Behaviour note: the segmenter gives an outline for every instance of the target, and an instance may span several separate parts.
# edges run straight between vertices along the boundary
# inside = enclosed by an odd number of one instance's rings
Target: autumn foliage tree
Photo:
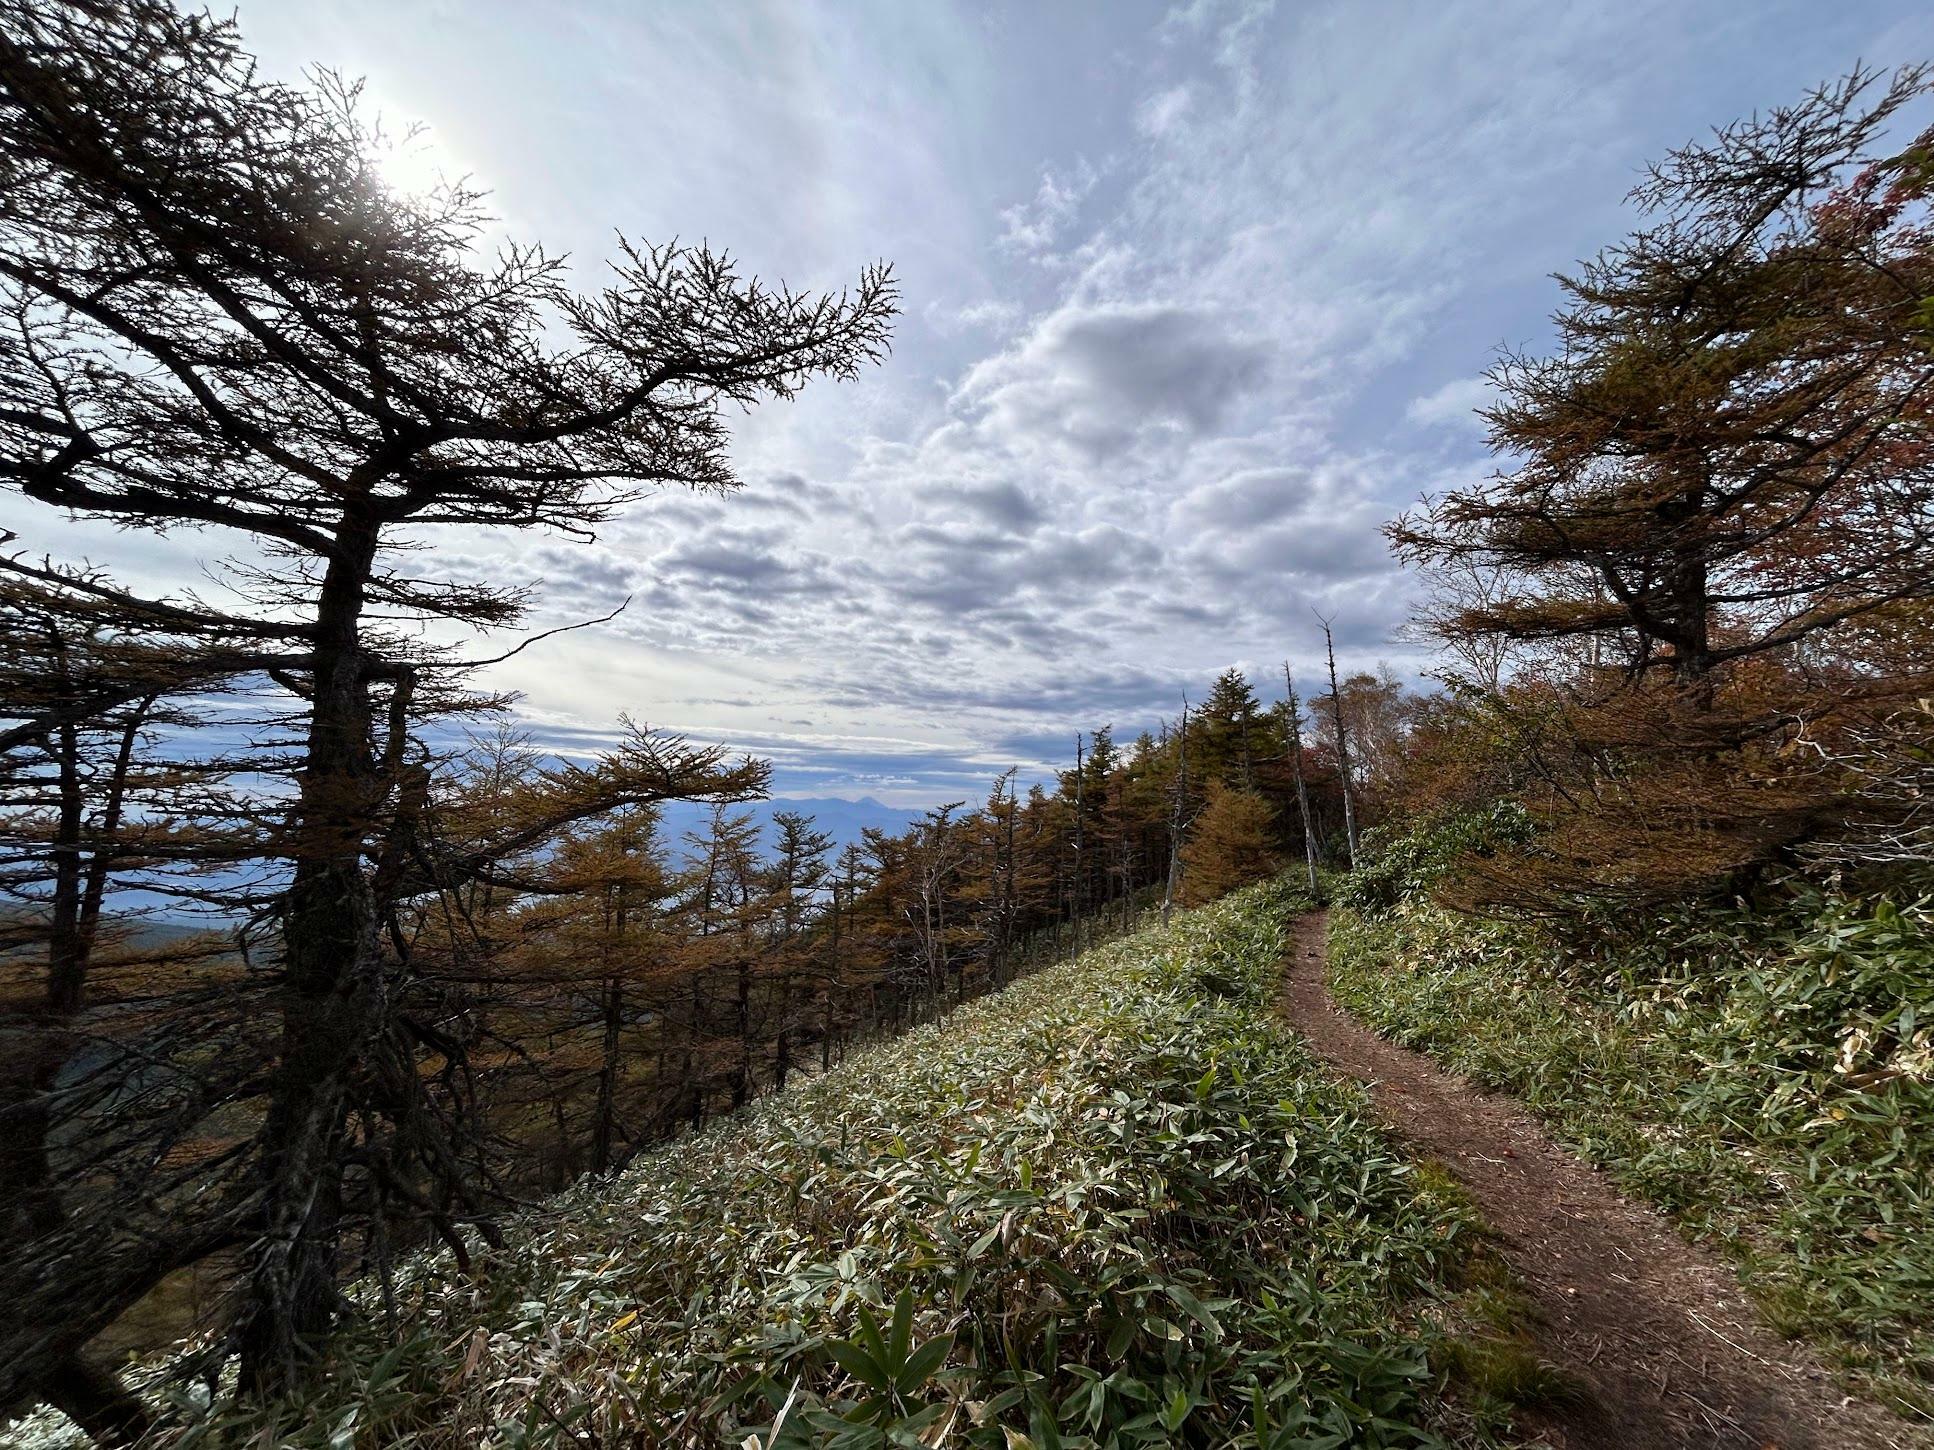
[[[1863,786],[1845,766],[1850,740],[1925,731],[1910,703],[1930,682],[1928,656],[1890,644],[1922,630],[1934,589],[1933,266],[1928,201],[1934,170],[1929,134],[1896,151],[1875,150],[1887,122],[1930,87],[1927,72],[1911,67],[1885,79],[1866,71],[1670,154],[1634,195],[1651,223],[1560,281],[1567,295],[1552,353],[1508,356],[1493,373],[1492,442],[1511,466],[1483,484],[1450,492],[1388,530],[1401,555],[1466,583],[1455,606],[1434,612],[1432,628],[1450,643],[1506,642],[1523,651],[1513,681],[1488,695],[1506,704],[1521,745],[1525,786],[1543,829],[1531,850],[1476,869],[1479,895],[1547,907],[1577,893],[1648,897],[1738,877],[1839,831]]]
[[[1207,800],[1183,854],[1184,873],[1179,898],[1184,905],[1198,905],[1273,875],[1281,865],[1275,849],[1274,812],[1268,801],[1256,793],[1215,780],[1208,789]]]

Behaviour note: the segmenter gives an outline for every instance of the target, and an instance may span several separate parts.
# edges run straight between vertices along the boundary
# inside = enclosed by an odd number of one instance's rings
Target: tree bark
[[[295,1380],[331,1326],[339,1299],[336,1284],[346,1107],[350,1089],[386,1024],[386,992],[379,938],[379,912],[362,856],[381,792],[371,753],[372,716],[360,621],[377,546],[377,525],[366,515],[352,509],[344,514],[318,599],[310,718],[296,816],[296,859],[283,927],[285,968],[281,1054],[261,1135],[263,1187],[261,1234],[250,1267],[249,1304],[240,1329],[241,1383],[256,1392],[271,1392]]]
[[[1187,747],[1188,705],[1185,698],[1178,736],[1178,766],[1171,812],[1169,838],[1169,858],[1165,890],[1161,910],[1162,925],[1166,928],[1170,923],[1172,909],[1181,874],[1181,840],[1184,828],[1185,803],[1187,784]]]
[[[1348,750],[1347,737],[1335,664],[1333,641],[1329,620],[1323,620],[1323,629],[1325,634],[1333,723],[1337,744],[1339,773],[1343,797],[1346,838],[1351,869],[1356,865],[1359,851],[1357,825],[1354,804],[1354,792]]]
[[[1285,661],[1286,690],[1285,711],[1288,717],[1287,734],[1293,765],[1294,781],[1304,838],[1308,881],[1313,900],[1320,904],[1320,891],[1317,870],[1317,851],[1304,769],[1299,709],[1290,664]]]

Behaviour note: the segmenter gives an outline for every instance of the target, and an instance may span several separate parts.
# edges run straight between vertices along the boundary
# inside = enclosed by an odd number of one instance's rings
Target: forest
[[[1403,641],[1432,657],[1428,674],[1339,664],[1329,617],[1308,659],[1203,669],[1158,720],[1071,719],[1059,768],[993,773],[984,793],[842,843],[803,812],[748,813],[774,786],[770,762],[626,717],[594,754],[548,748],[489,669],[603,620],[537,628],[531,590],[440,570],[438,549],[480,531],[585,541],[655,491],[735,492],[734,420],[888,367],[903,283],[884,261],[827,294],[766,283],[708,244],[623,241],[594,292],[536,243],[489,249],[482,193],[394,189],[353,82],[267,80],[234,22],[152,0],[0,0],[0,484],[40,514],[206,538],[224,561],[164,592],[0,539],[0,1407],[2,1443],[851,1446],[1641,1444],[1561,1433],[1579,1398],[1526,1318],[1468,1187],[1390,1126],[1278,1004],[1284,955],[1316,929],[1334,1002],[1376,1032],[1523,1104],[1554,1140],[1724,1262],[1771,1333],[1805,1344],[1862,1414],[1817,1444],[1922,1444],[1934,1399],[1934,132],[1899,134],[1934,91],[1934,71],[1863,69],[1658,160],[1632,196],[1642,224],[1554,282],[1553,344],[1497,359],[1483,418],[1496,469],[1429,495],[1382,530],[1420,589]],[[665,825],[667,802],[705,808],[691,832]]]

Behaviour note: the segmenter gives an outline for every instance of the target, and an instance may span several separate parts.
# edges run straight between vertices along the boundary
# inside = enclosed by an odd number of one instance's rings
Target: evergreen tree
[[[1192,768],[1205,789],[1210,781],[1220,781],[1242,789],[1254,789],[1257,763],[1268,754],[1260,704],[1253,686],[1243,671],[1233,666],[1219,675],[1192,721],[1194,760]]]

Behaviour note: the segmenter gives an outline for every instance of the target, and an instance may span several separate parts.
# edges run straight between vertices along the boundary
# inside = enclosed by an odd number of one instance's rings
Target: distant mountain
[[[777,836],[771,819],[777,812],[792,811],[812,817],[818,829],[834,837],[836,851],[859,841],[865,828],[876,828],[895,834],[905,831],[923,812],[888,806],[867,796],[857,800],[838,798],[775,798],[734,808],[752,813],[761,826],[763,843],[769,847]],[[662,837],[673,856],[682,855],[684,834],[703,829],[711,808],[695,802],[669,802],[662,807]]]

